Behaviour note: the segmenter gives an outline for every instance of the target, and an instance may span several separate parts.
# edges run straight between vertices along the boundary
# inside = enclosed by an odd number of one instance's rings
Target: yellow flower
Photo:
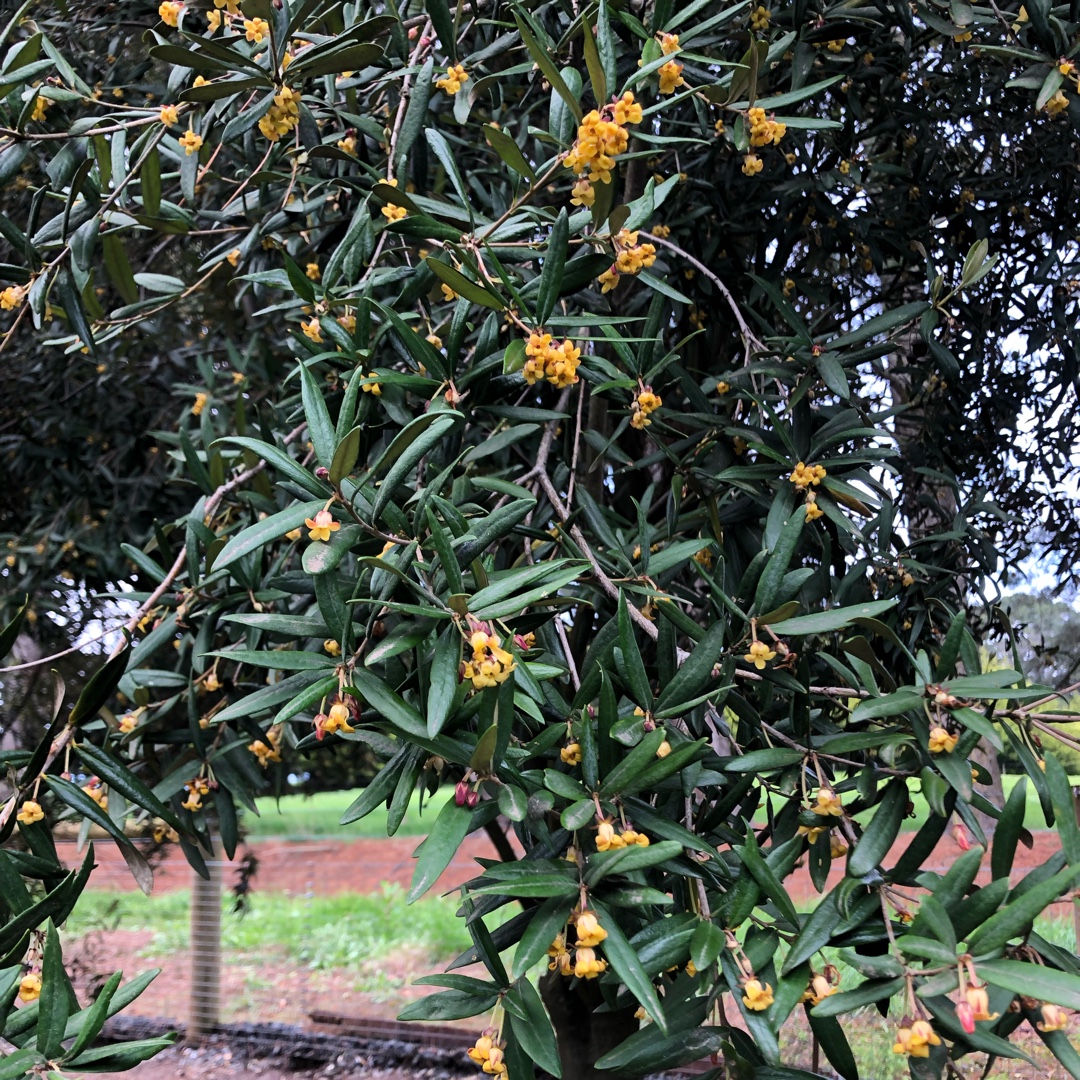
[[[436,86],[444,91],[450,96],[457,94],[463,83],[469,79],[469,75],[461,64],[449,66],[446,76],[436,81]]]
[[[805,522],[811,522],[823,516],[824,512],[817,504],[816,499],[816,495],[812,492],[808,492],[805,504]]]
[[[1056,116],[1069,107],[1068,99],[1064,91],[1059,90],[1042,106],[1051,117]]]
[[[811,486],[818,486],[827,473],[826,469],[820,465],[807,465],[800,460],[793,470],[788,479],[797,489],[801,490]]]
[[[443,295],[444,299],[448,302],[456,301],[459,298],[457,293],[446,283],[440,283],[440,289]]]
[[[305,519],[305,524],[309,531],[309,540],[314,541],[325,542],[329,541],[331,533],[338,531],[341,527],[340,523],[335,520],[329,510],[322,510],[317,512],[314,518]]]
[[[203,140],[201,136],[189,128],[178,140],[180,145],[184,148],[186,157],[199,151],[203,144]]]
[[[664,55],[669,55],[680,50],[679,37],[677,34],[663,33],[660,39],[660,44]]]
[[[328,733],[335,733],[339,731],[346,733],[351,733],[355,730],[349,723],[350,714],[348,706],[342,702],[337,702],[330,707],[329,714],[323,724],[323,730]]]
[[[838,166],[838,171],[843,175],[849,175],[851,165],[850,161],[845,159],[840,162]]]
[[[1041,1018],[1036,1025],[1040,1031],[1047,1032],[1063,1030],[1067,1027],[1068,1015],[1059,1006],[1049,1003],[1043,1003],[1040,1010]]]
[[[0,309],[7,311],[15,308],[22,304],[24,298],[26,293],[26,289],[19,286],[9,286],[0,291]]]
[[[163,105],[160,110],[159,117],[161,123],[167,126],[171,126],[178,123],[179,115],[178,106],[174,105]]]
[[[600,944],[608,935],[606,930],[600,924],[594,912],[584,911],[577,918],[575,922],[577,941],[579,946],[591,948]]]
[[[222,23],[222,17],[221,12],[215,9],[207,12],[207,20],[209,31],[213,34],[219,29]]]
[[[321,328],[317,317],[313,316],[307,321],[302,321],[301,325],[302,333],[313,342],[318,344],[322,342]]]
[[[20,982],[18,996],[23,1002],[28,1003],[36,1000],[40,997],[42,986],[41,975],[35,972],[31,972],[23,977]]]
[[[215,672],[211,670],[204,680],[203,685],[205,690],[212,693],[217,691],[222,687],[218,679]]]
[[[161,19],[168,25],[174,28],[178,26],[179,17],[184,8],[184,5],[174,0],[163,0],[159,7],[158,12]]]
[[[37,96],[34,109],[31,115],[31,120],[36,121],[43,121],[46,117],[46,110],[51,106],[52,101],[42,96]]]
[[[341,645],[334,639],[326,639],[323,643],[323,647],[325,652],[332,656],[339,656],[341,653]]]
[[[811,808],[812,812],[820,816],[833,816],[840,817],[843,813],[843,807],[840,799],[832,789],[827,787],[819,787],[815,797],[815,803]]]
[[[374,381],[370,381],[377,379],[376,373],[370,371],[365,377],[366,381],[361,385],[361,390],[366,393],[370,393],[375,397],[381,396],[382,391],[380,382]]]
[[[666,739],[661,742],[656,751],[656,757],[663,759],[670,754],[672,748],[670,742]]]
[[[658,69],[659,85],[659,93],[665,95],[673,93],[676,88],[685,85],[685,81],[682,76],[683,65],[672,59]]]
[[[647,835],[638,832],[632,828],[628,828],[621,833],[621,838],[627,847],[634,846],[640,846],[644,847],[650,845],[650,841]]]
[[[226,260],[233,268],[237,267],[241,256],[241,248],[235,248],[226,256]]]
[[[707,547],[701,549],[693,555],[693,560],[705,569],[711,568],[713,560],[711,550]]]
[[[763,1011],[773,1004],[773,990],[769,983],[762,984],[757,978],[748,981],[744,986],[743,1004],[752,1011]]]
[[[642,430],[652,422],[647,418],[662,405],[662,399],[652,391],[651,387],[645,387],[636,397],[632,405],[633,411],[630,423],[635,429]]]
[[[972,1010],[974,1021],[991,1021],[997,1019],[999,1014],[990,1014],[988,993],[985,987],[971,985],[966,990],[965,994],[967,1002]]]
[[[952,753],[959,741],[958,736],[951,734],[943,727],[937,726],[930,729],[928,744],[930,752],[935,754],[942,753]]]
[[[195,399],[191,409],[192,415],[197,417],[201,415],[204,409],[208,399],[207,393],[201,391],[196,393]]]
[[[258,17],[250,19],[245,19],[243,23],[246,39],[250,42],[260,44],[269,33],[269,25],[267,21]]]
[[[902,1027],[898,1030],[897,1040],[892,1049],[894,1053],[923,1058],[929,1057],[929,1047],[933,1045],[940,1045],[940,1039],[933,1030],[930,1024],[924,1020],[917,1020],[909,1027]]]
[[[355,334],[356,328],[356,316],[350,312],[345,312],[347,313],[337,318],[338,324],[350,334]]]
[[[571,204],[577,206],[583,206],[587,208],[591,208],[595,202],[596,194],[595,189],[587,177],[583,176],[576,180],[571,192]]]
[[[138,723],[138,719],[136,715],[130,713],[123,716],[119,723],[119,731],[124,734],[128,734],[134,730]]]
[[[289,531],[285,535],[286,539],[294,542],[300,539],[302,534],[301,530],[299,527]]]
[[[844,856],[848,851],[848,845],[835,833],[830,834],[830,855],[835,859]]]
[[[748,653],[742,657],[746,662],[755,666],[758,670],[762,670],[766,667],[766,663],[775,658],[776,652],[765,643],[754,639],[750,644]]]
[[[563,762],[574,767],[582,761],[582,753],[580,744],[576,742],[572,742],[560,749],[560,757]]]
[[[771,11],[763,6],[759,5],[751,14],[751,26],[754,31],[761,32],[769,28],[771,17]]]
[[[629,124],[634,125],[641,123],[643,116],[642,106],[635,101],[634,94],[630,91],[626,91],[619,100],[614,103],[612,110],[614,122],[621,126]]]
[[[27,800],[22,803],[21,809],[17,815],[17,819],[21,824],[29,825],[34,823],[43,819],[45,815],[39,803],[33,800]]]
[[[764,166],[762,161],[756,154],[750,153],[745,155],[741,169],[742,173],[747,176],[754,176],[761,172]]]
[[[600,274],[597,280],[601,283],[601,293],[605,294],[612,290],[618,285],[619,275],[616,270],[612,267]]]
[[[354,155],[356,150],[356,140],[354,136],[348,135],[336,143],[337,147],[347,154]]]
[[[320,280],[321,272],[317,262],[310,262],[306,264],[305,275],[309,280],[316,282]]]
[[[797,829],[797,834],[806,836],[809,843],[814,844],[820,835],[828,830],[830,826],[811,826],[799,825]]]
[[[598,960],[592,947],[577,948],[575,952],[573,974],[579,978],[592,979],[597,977],[607,969],[607,963],[603,960]]]
[[[846,39],[834,39],[827,42],[827,50],[833,53],[840,53],[846,44]]]
[[[786,126],[782,123],[767,118],[764,108],[754,107],[748,110],[749,130],[750,142],[752,146],[762,146],[778,144],[786,133]]]
[[[837,988],[833,986],[825,976],[820,974],[813,976],[811,982],[810,999],[810,1003],[816,1006],[827,997],[837,992]]]
[[[396,222],[401,220],[406,216],[408,212],[406,208],[392,203],[389,203],[380,209],[382,214],[389,222]]]
[[[547,951],[547,955],[552,958],[548,966],[549,971],[557,970],[564,975],[570,975],[572,970],[570,955],[565,944],[565,933],[559,933]],[[577,861],[568,853],[567,859],[572,862]]]

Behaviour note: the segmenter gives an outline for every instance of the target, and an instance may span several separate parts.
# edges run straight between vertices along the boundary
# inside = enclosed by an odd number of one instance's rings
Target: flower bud
[[[969,1003],[965,1001],[956,1005],[955,1009],[957,1018],[964,1032],[968,1034],[974,1033],[976,1029],[974,1015],[974,1011]]]
[[[460,780],[455,787],[455,802],[458,807],[464,806],[468,797],[468,786],[464,780]]]
[[[477,804],[479,799],[479,794],[477,790],[469,791],[466,797],[466,806],[470,809],[474,808]]]
[[[329,470],[323,466],[318,466],[315,470],[315,474],[316,478],[326,480],[329,476]]]

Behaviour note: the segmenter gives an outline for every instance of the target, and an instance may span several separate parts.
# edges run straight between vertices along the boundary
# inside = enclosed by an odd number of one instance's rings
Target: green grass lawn
[[[360,791],[320,793],[312,796],[290,795],[277,799],[267,797],[258,800],[260,816],[246,814],[244,821],[251,839],[280,838],[301,839],[331,837],[343,839],[386,837],[386,809],[381,806],[362,820],[343,826],[339,824],[341,816],[358,795]],[[447,785],[433,796],[425,799],[422,815],[416,798],[411,804],[396,835],[403,836],[425,835],[438,812],[453,792]],[[1031,830],[1047,828],[1033,785],[1028,783],[1025,825]],[[926,820],[929,808],[918,792],[918,780],[911,780],[915,816],[904,821],[905,832],[915,830]],[[1019,779],[1015,776],[1004,776],[1003,783],[1006,797]],[[1080,777],[1072,777],[1072,783],[1080,783]],[[762,811],[759,824],[766,820]]]
[[[365,961],[375,961],[403,951],[430,958],[432,964],[444,963],[469,947],[471,940],[454,898],[430,897],[406,907],[403,888],[384,884],[377,893],[303,897],[257,892],[251,897],[250,908],[243,916],[233,913],[231,896],[223,900],[222,944],[226,953],[287,956],[291,960],[311,969],[355,968]],[[148,955],[167,955],[189,947],[189,892],[185,889],[149,897],[137,892],[85,891],[64,927],[65,934],[75,938],[94,930],[122,928],[131,931],[150,931],[154,936],[145,951]]]

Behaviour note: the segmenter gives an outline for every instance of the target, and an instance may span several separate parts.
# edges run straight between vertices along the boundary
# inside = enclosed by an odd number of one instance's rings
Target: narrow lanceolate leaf
[[[979,974],[986,982],[1023,995],[1073,1009],[1080,1009],[1080,977],[1043,965],[1005,959],[980,961],[978,968]]]
[[[503,310],[507,305],[499,296],[486,287],[473,281],[446,263],[430,256],[424,260],[426,266],[443,282],[459,295],[478,305],[496,310]]]
[[[59,938],[51,919],[47,924],[41,976],[41,994],[38,1007],[37,1048],[47,1059],[53,1060],[59,1056],[69,1014],[70,985],[64,965]]]
[[[442,630],[436,645],[429,676],[429,685],[426,715],[427,733],[432,737],[439,734],[450,714],[458,687],[458,674],[462,645],[461,635],[454,624]]]
[[[967,937],[968,952],[976,955],[988,953],[1001,948],[1010,940],[1023,932],[1046,907],[1071,887],[1080,875],[1080,865],[1065,868],[1047,880],[1034,886],[991,916]]]
[[[604,953],[614,972],[640,1004],[656,1023],[658,1030],[666,1036],[668,1032],[667,1021],[655,989],[638,956],[611,913],[600,903],[594,900],[593,905],[608,935],[604,943]]]
[[[468,832],[473,811],[451,800],[446,803],[436,819],[430,832],[420,847],[412,882],[406,898],[406,903],[412,903],[426,893],[449,865]]]
[[[304,526],[305,520],[312,517],[325,506],[325,500],[297,504],[259,521],[232,537],[218,555],[214,562],[215,570],[223,569],[239,559],[282,538],[287,533]]]
[[[535,311],[537,325],[543,325],[552,313],[562,287],[563,275],[567,255],[569,234],[569,218],[565,207],[560,210],[550,233],[541,272]]]
[[[484,126],[485,139],[507,166],[531,181],[535,181],[536,177],[535,171],[526,159],[515,141],[508,135],[500,129],[490,124]]]
[[[897,837],[907,811],[909,796],[906,783],[901,777],[890,782],[881,801],[874,810],[874,814],[848,859],[847,873],[849,877],[862,879],[877,867]]]
[[[328,470],[333,462],[335,450],[335,432],[324,397],[319,386],[307,365],[301,362],[299,366],[301,382],[303,407],[309,435],[319,463]]]

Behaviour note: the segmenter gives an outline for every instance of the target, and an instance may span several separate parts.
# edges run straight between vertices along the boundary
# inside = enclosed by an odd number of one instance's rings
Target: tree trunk
[[[594,980],[579,980],[572,986],[570,980],[556,972],[549,972],[540,979],[540,991],[556,1032],[562,1070],[562,1080],[610,1080],[615,1074],[608,1070],[598,1070],[594,1067],[597,1060],[638,1030],[638,1023],[631,1008],[599,1013],[595,1011],[603,1002],[603,994]]]

